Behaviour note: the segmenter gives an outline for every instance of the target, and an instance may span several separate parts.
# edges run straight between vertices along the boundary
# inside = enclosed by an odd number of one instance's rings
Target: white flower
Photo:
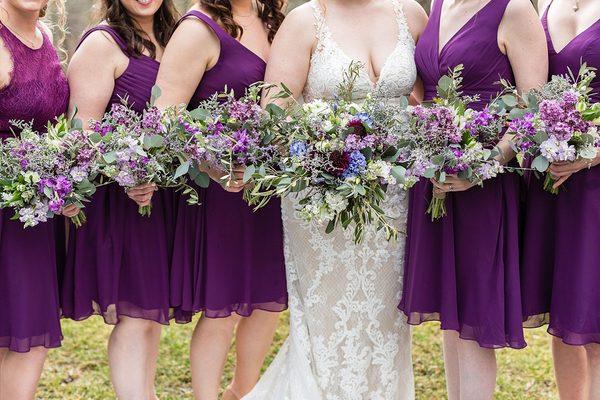
[[[576,151],[575,146],[569,145],[568,141],[561,141],[557,140],[555,136],[551,136],[545,141],[540,145],[540,149],[541,155],[547,159],[550,163],[554,162],[567,161],[574,161],[576,157]]]
[[[348,200],[343,196],[338,193],[331,191],[327,191],[325,194],[325,201],[331,210],[336,214],[340,212],[345,210],[348,206]]]

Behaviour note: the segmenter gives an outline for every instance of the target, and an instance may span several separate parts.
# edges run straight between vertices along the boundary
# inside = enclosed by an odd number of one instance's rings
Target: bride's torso
[[[338,88],[350,66],[354,62],[360,64],[359,73],[354,83],[354,100],[360,102],[369,94],[391,100],[407,96],[411,93],[417,76],[417,72],[414,57],[415,42],[409,30],[402,6],[401,0],[389,0],[393,8],[397,29],[397,37],[394,49],[385,59],[379,72],[379,76],[376,82],[370,77],[366,64],[348,55],[334,37],[327,20],[325,12],[317,0],[312,0],[312,4],[316,34],[316,42],[312,56],[303,95],[304,101],[310,101],[314,99],[331,99],[336,96]],[[370,25],[374,25],[377,21],[372,21]],[[367,25],[364,29],[369,29]]]

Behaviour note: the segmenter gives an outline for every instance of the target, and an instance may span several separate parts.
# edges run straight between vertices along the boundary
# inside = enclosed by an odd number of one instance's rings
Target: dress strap
[[[399,31],[398,38],[399,40],[406,39],[410,38],[411,41],[414,41],[408,25],[406,16],[404,12],[404,8],[403,4],[401,0],[391,0],[392,5],[396,16],[396,20],[398,25]]]
[[[108,25],[99,25],[93,28],[92,28],[85,32],[78,43],[77,48],[79,48],[85,39],[93,33],[97,31],[101,31],[105,32],[110,35],[122,51],[127,55],[129,55],[128,47],[126,42],[116,30],[116,29]]]
[[[210,27],[220,41],[231,39],[236,40],[226,31],[214,20],[206,14],[200,11],[196,10],[191,10],[182,17],[177,24],[178,25],[183,21],[190,18],[195,18],[201,21]]]
[[[317,43],[316,47],[318,50],[322,49],[325,45],[326,40],[330,34],[327,25],[324,11],[318,1],[319,0],[314,0],[311,4],[312,8],[313,8],[314,24],[316,31],[316,35]]]

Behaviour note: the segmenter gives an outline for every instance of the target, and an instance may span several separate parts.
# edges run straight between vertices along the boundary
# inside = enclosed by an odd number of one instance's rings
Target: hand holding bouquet
[[[600,145],[600,135],[597,128],[600,123],[600,104],[592,104],[589,95],[589,85],[596,75],[592,70],[584,65],[581,69],[577,78],[556,76],[540,90],[532,92],[528,97],[529,108],[522,117],[512,120],[509,126],[509,132],[514,134],[514,150],[520,153],[522,158],[532,160],[531,167],[538,172],[545,173],[544,189],[554,194],[558,194],[555,180],[551,173],[547,172],[551,164],[560,163],[569,163],[580,159],[590,165],[597,156]]]
[[[90,127],[93,131],[90,135],[91,141],[97,145],[100,153],[100,172],[110,180],[114,180],[120,186],[126,190],[147,184],[153,184],[159,187],[176,187],[181,185],[175,177],[175,169],[178,164],[178,160],[175,153],[171,150],[172,142],[169,132],[165,130],[163,123],[163,114],[156,108],[151,106],[141,114],[135,112],[124,103],[113,105],[110,111],[105,114],[102,121],[93,122]],[[139,206],[139,214],[146,216],[151,215],[151,205]]]
[[[254,85],[249,88],[245,96],[237,99],[233,92],[220,93],[201,103],[197,109],[190,111],[181,110],[175,113],[169,124],[171,130],[178,132],[183,138],[184,144],[180,150],[180,158],[184,161],[178,170],[178,176],[189,173],[191,178],[202,187],[208,186],[208,182],[201,170],[214,170],[219,171],[218,181],[232,191],[237,188],[242,189],[256,171],[263,169],[265,164],[275,162],[278,154],[275,141],[279,122],[284,119],[284,112],[281,108],[273,106],[264,111],[260,106],[260,95],[263,85]]]
[[[499,153],[494,147],[500,139],[504,122],[490,107],[480,111],[469,109],[468,104],[478,99],[462,96],[459,90],[461,81],[460,74],[462,67],[458,66],[448,75],[441,78],[438,85],[438,96],[431,105],[417,106],[412,109],[411,128],[411,166],[413,174],[444,184],[448,176],[453,176],[473,184],[482,184],[484,180],[492,178],[503,172],[503,166],[495,158]],[[445,202],[446,193],[434,189],[434,194],[427,211],[434,221],[446,215]]]
[[[32,227],[61,212],[64,207],[72,204],[81,209],[97,189],[93,183],[98,170],[96,149],[81,129],[81,122],[75,119],[62,116],[54,123],[49,123],[46,133],[41,134],[32,130],[31,124],[15,123],[21,131],[20,137],[8,139],[2,146],[0,156],[2,160],[0,164],[0,208],[10,207],[15,210],[15,219],[19,219],[26,227]],[[79,214],[71,218],[74,224],[78,227],[85,223],[85,215],[82,209]]]
[[[285,197],[298,192],[300,197],[298,213],[303,220],[327,223],[326,232],[331,232],[338,225],[346,228],[353,222],[355,242],[361,242],[366,225],[373,224],[379,229],[384,229],[388,240],[397,236],[396,229],[390,224],[381,204],[385,198],[388,185],[401,185],[407,189],[417,181],[408,175],[403,163],[407,156],[403,134],[408,125],[405,110],[407,102],[397,108],[369,98],[362,106],[347,99],[339,99],[334,101],[315,100],[295,108],[291,119],[280,131],[281,141],[287,144],[282,150],[283,154],[278,164],[270,164],[266,169],[255,174],[253,179],[254,187],[248,194],[249,203],[261,208],[273,196]]]

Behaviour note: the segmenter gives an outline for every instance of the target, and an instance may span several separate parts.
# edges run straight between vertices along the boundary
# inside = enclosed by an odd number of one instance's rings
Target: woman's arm
[[[191,17],[182,22],[175,31],[166,48],[162,58],[156,84],[160,88],[162,93],[155,104],[160,108],[164,108],[189,103],[205,72],[211,68],[217,63],[220,52],[220,43],[214,32],[203,22]]]
[[[87,129],[91,120],[101,120],[108,105],[113,92],[115,79],[123,73],[128,64],[128,59],[109,35],[101,31],[95,31],[88,36],[75,53],[69,66],[67,74],[70,87],[70,101],[69,108],[71,112],[77,109],[77,115],[82,121],[85,128]],[[155,189],[155,185],[141,185],[127,191],[129,197],[141,206],[149,205]],[[69,206],[62,212],[67,216],[76,215],[78,210],[75,206]]]
[[[266,72],[265,81],[277,86],[265,92],[263,99],[263,105],[271,101],[273,95],[277,94],[283,83],[289,88],[295,99],[300,98],[305,85],[309,70],[311,57],[314,48],[316,34],[314,24],[313,10],[309,4],[304,4],[290,12],[284,21],[274,39]],[[277,99],[277,103],[284,105],[287,100]],[[293,100],[289,98],[288,102]]]

